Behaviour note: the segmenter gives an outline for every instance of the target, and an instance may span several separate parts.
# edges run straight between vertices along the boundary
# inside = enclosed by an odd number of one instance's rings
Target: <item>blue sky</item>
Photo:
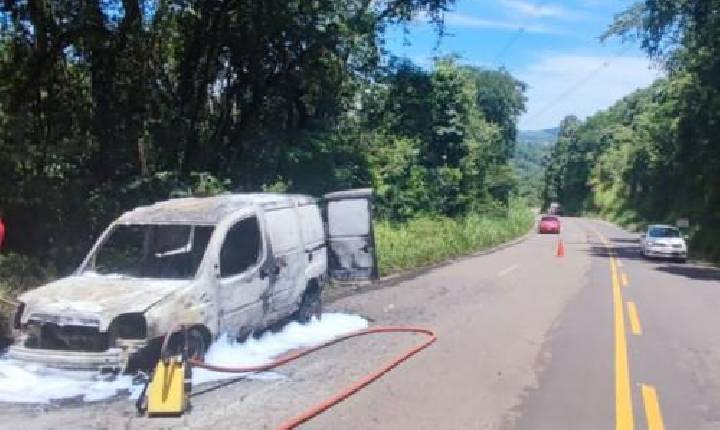
[[[445,15],[446,35],[439,41],[433,28],[422,16],[406,27],[407,32],[400,28],[391,29],[387,35],[387,48],[395,55],[406,57],[423,66],[430,68],[434,55],[459,54],[462,62],[488,68],[505,67],[514,75],[529,85],[527,111],[520,119],[519,129],[530,130],[555,127],[566,114],[573,113],[583,118],[609,106],[618,99],[639,87],[647,86],[662,73],[650,62],[637,45],[623,44],[618,40],[611,40],[601,43],[598,38],[612,21],[614,15],[632,5],[632,0],[491,0],[457,0],[455,7]]]

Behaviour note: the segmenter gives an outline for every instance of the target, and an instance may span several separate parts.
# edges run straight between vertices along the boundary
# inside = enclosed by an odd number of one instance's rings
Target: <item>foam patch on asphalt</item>
[[[209,348],[205,361],[214,365],[230,367],[244,367],[261,365],[270,362],[273,358],[293,349],[315,345],[330,340],[347,333],[366,328],[368,324],[366,320],[359,316],[335,313],[323,314],[321,321],[313,318],[307,325],[302,325],[296,322],[291,322],[278,332],[267,332],[258,339],[250,337],[246,341],[241,343],[233,342],[224,336],[220,338]],[[193,383],[201,383],[224,379],[232,379],[244,374],[214,372],[203,369],[193,369]],[[266,372],[266,374],[254,374],[253,377],[270,378],[277,374]]]
[[[133,385],[133,377],[129,375],[111,377],[94,372],[71,371],[52,369],[38,365],[23,363],[0,356],[0,402],[25,403],[47,403],[57,400],[74,399],[87,402],[98,401],[124,395],[132,399],[138,396],[142,386],[137,384]],[[326,313],[320,320],[314,319],[304,326],[293,321],[276,332],[267,332],[259,338],[249,337],[247,341],[240,343],[231,341],[227,336],[222,336],[211,345],[206,356],[206,363],[222,366],[241,367],[261,365],[270,362],[275,357],[293,349],[312,346],[367,327],[367,321],[360,316],[336,313]],[[269,372],[250,374],[233,374],[207,371],[203,369],[193,369],[193,383],[197,384],[235,378],[243,376],[254,379],[275,379],[284,377],[279,373]]]
[[[16,361],[2,358],[0,362],[0,401],[16,403],[47,403],[53,400],[68,399],[74,399],[86,401],[97,401],[112,397],[123,392],[129,392],[132,384],[132,377],[128,375],[115,376],[100,375],[96,372],[68,371],[56,369],[52,369],[37,365],[29,365]]]

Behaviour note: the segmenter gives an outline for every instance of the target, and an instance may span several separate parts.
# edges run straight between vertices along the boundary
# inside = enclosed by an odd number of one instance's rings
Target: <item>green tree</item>
[[[0,174],[0,203],[13,227],[8,238],[9,249],[58,260],[63,267],[77,263],[78,249],[85,249],[100,228],[120,211],[145,201],[168,197],[170,189],[193,187],[202,171],[232,182],[234,189],[254,189],[283,182],[316,191],[335,187],[332,179],[321,183],[320,171],[337,168],[333,177],[354,185],[370,177],[362,173],[363,149],[335,135],[348,123],[360,89],[372,83],[378,71],[383,49],[383,33],[386,26],[409,22],[418,11],[424,11],[441,29],[441,16],[453,0],[373,2],[369,0],[330,1],[144,0],[9,0],[2,3],[3,24],[0,28],[0,161],[5,166]],[[298,177],[301,163],[307,163],[306,176]],[[333,141],[342,143],[337,149],[326,146]]]

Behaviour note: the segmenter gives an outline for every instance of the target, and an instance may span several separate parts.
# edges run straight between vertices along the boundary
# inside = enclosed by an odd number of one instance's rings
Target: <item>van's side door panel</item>
[[[329,274],[334,280],[344,282],[371,281],[377,279],[378,273],[374,233],[372,221],[372,189],[359,189],[330,193],[325,195],[329,249],[328,256]]]
[[[275,267],[275,274],[271,288],[271,319],[277,319],[285,317],[294,310],[297,294],[304,288],[305,280],[305,270],[307,262],[302,243],[299,221],[295,208],[291,207],[266,211],[265,216]]]
[[[268,254],[266,240],[262,232],[262,220],[254,214],[237,221],[230,226],[223,240],[218,257],[218,288],[220,333],[225,332],[234,335],[245,335],[259,327],[269,309],[269,295],[270,279],[265,268]]]
[[[306,280],[314,279],[318,281],[322,284],[325,280],[327,273],[327,245],[325,228],[319,206],[314,201],[313,203],[302,205],[297,208],[300,222],[306,262],[305,275]],[[298,304],[306,286],[304,284],[298,292]]]

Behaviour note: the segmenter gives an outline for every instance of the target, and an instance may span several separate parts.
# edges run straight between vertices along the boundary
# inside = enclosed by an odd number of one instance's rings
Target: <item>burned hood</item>
[[[54,321],[60,324],[71,324],[75,321],[81,321],[83,325],[96,321],[103,332],[117,315],[128,313],[142,313],[161,300],[176,291],[188,285],[192,281],[161,280],[92,275],[83,275],[64,278],[25,293],[18,298],[26,306],[22,316],[22,322],[26,323],[31,318]]]

